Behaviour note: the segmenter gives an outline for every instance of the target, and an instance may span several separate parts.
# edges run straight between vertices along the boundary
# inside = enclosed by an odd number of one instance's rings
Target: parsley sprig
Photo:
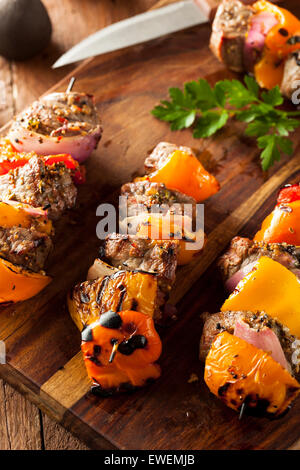
[[[280,159],[282,153],[292,156],[293,150],[293,143],[288,137],[290,133],[300,126],[300,120],[296,119],[300,115],[300,111],[287,111],[277,108],[285,102],[278,86],[270,90],[261,92],[258,85],[254,78],[245,75],[244,84],[237,80],[221,80],[212,88],[205,78],[185,83],[183,90],[176,88],[169,88],[170,100],[164,100],[150,112],[160,120],[171,122],[171,130],[179,130],[193,126],[193,138],[206,138],[214,135],[217,131],[225,126],[229,118],[234,118],[247,124],[245,135],[257,138],[257,145],[262,151],[260,157],[264,172]]]

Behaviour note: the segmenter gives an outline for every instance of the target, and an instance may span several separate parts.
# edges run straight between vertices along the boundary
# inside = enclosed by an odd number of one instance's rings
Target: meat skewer
[[[280,191],[276,207],[279,212],[279,218],[271,217],[272,231],[268,233],[269,217],[263,223],[263,227],[256,235],[253,241],[247,238],[235,237],[232,241],[228,251],[220,258],[218,263],[225,285],[231,294],[224,303],[220,313],[203,315],[204,326],[200,342],[200,360],[205,361],[205,380],[210,390],[228,406],[241,413],[252,414],[259,416],[280,417],[289,409],[292,402],[300,392],[300,323],[299,244],[299,232],[296,227],[298,219],[295,210],[300,200],[299,184],[286,186]],[[288,225],[290,232],[285,227],[287,223],[285,213],[289,214]],[[289,232],[296,245],[290,245]]]
[[[122,186],[121,193],[126,202],[125,207],[121,207],[121,227],[131,227],[131,233],[114,233],[107,236],[100,250],[101,259],[96,259],[88,274],[88,280],[75,286],[69,294],[68,303],[70,314],[78,328],[82,331],[82,349],[88,373],[93,383],[93,392],[107,395],[145,384],[149,380],[160,376],[156,364],[145,369],[141,379],[137,369],[128,376],[125,371],[128,366],[123,356],[134,354],[129,344],[134,339],[134,335],[127,340],[125,350],[114,336],[108,355],[103,362],[93,356],[87,346],[103,318],[111,312],[123,314],[129,310],[149,318],[157,324],[164,323],[169,315],[173,314],[172,309],[166,309],[166,303],[170,290],[175,280],[175,272],[179,261],[190,262],[193,258],[194,252],[190,249],[190,257],[185,252],[185,245],[193,245],[194,241],[181,226],[183,221],[196,222],[197,214],[196,202],[214,194],[220,187],[215,178],[206,171],[190,149],[163,142],[157,145],[145,162],[146,175]],[[102,350],[102,339],[105,335],[103,331],[94,346]],[[168,222],[167,236],[164,238],[160,223]],[[123,365],[121,372],[110,368],[121,360]],[[141,342],[137,347],[146,350],[148,344]],[[189,204],[189,216],[185,215],[185,204]],[[183,240],[174,239],[176,235],[183,236]],[[158,229],[154,237],[152,228]],[[112,374],[109,383],[106,376]],[[203,242],[197,253],[203,248]],[[125,389],[121,381],[126,383]]]
[[[298,81],[300,74],[298,57],[300,49],[299,44],[300,24],[299,20],[286,10],[264,0],[260,0],[250,5],[245,4],[239,0],[223,0],[218,9],[212,27],[210,46],[215,56],[231,70],[235,72],[246,72],[253,73],[257,81],[261,87],[270,89],[276,85],[280,86],[282,94],[291,99],[298,86]]]
[[[51,221],[59,219],[66,210],[75,206],[77,191],[75,184],[81,184],[84,180],[84,173],[78,162],[69,155],[60,153],[68,148],[80,160],[85,159],[96,146],[101,136],[101,125],[91,96],[72,92],[74,80],[70,82],[67,93],[49,95],[36,102],[13,122],[8,138],[2,139],[0,146],[1,155],[0,166],[0,275],[2,279],[0,293],[0,303],[21,301],[35,295],[52,280],[43,270],[49,254],[53,249],[52,238],[54,232]],[[57,155],[48,155],[51,150]]]

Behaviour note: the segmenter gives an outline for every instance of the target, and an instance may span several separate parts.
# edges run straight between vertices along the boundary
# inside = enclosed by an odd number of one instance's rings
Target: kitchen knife
[[[108,26],[91,35],[76,45],[60,57],[52,67],[55,68],[68,64],[93,56],[110,52],[141,43],[199,24],[207,22],[210,16],[210,8],[208,0],[184,0],[134,16]]]
[[[218,6],[223,0],[185,0],[181,1],[171,0],[159,0],[150,11],[131,17],[108,26],[91,35],[76,45],[64,54],[53,64],[52,68],[57,68],[89,57],[110,52],[141,43],[212,20]],[[247,4],[254,3],[255,0],[240,0]],[[280,3],[281,0],[273,0],[273,3]]]

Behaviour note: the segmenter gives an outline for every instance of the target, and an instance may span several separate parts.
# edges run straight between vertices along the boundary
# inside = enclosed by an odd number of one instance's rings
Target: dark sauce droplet
[[[145,348],[148,342],[146,337],[142,335],[134,335],[130,340],[130,342],[133,348],[136,349],[141,349]]]
[[[100,355],[101,351],[101,346],[99,345],[94,345],[93,352],[94,352],[94,356],[96,356]]]
[[[278,31],[280,35],[284,36],[285,37],[289,36],[289,34],[288,30],[287,30],[284,28],[280,28]]]
[[[122,324],[122,320],[120,316],[117,312],[111,311],[105,312],[107,313],[102,314],[99,320],[99,324],[102,326],[106,328],[113,329],[118,329],[120,328]]]
[[[93,331],[91,327],[92,326],[88,326],[84,328],[81,334],[82,341],[87,342],[93,341]]]
[[[135,335],[133,336],[127,340],[120,343],[118,350],[121,354],[126,355],[130,355],[137,349],[141,349],[145,348],[148,342],[146,337],[142,335]]]

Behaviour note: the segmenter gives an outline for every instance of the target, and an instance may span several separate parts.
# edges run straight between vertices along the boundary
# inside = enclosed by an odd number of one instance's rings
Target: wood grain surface
[[[294,136],[296,151],[292,159],[283,158],[266,176],[261,170],[256,146],[251,139],[245,138],[241,124],[231,123],[215,139],[193,140],[190,131],[172,133],[166,125],[154,119],[149,112],[157,101],[166,97],[168,86],[181,86],[184,81],[204,76],[212,83],[221,78],[233,76],[218,63],[208,49],[210,25],[201,26],[119,52],[89,60],[76,70],[76,89],[93,93],[103,121],[104,135],[99,147],[87,164],[88,183],[80,188],[77,206],[57,227],[56,248],[48,269],[55,281],[38,296],[23,303],[2,309],[0,319],[0,339],[5,341],[7,349],[7,364],[0,367],[0,375],[41,409],[82,439],[90,448],[153,449],[285,449],[298,447],[300,406],[299,400],[291,412],[279,422],[248,418],[239,423],[236,413],[225,407],[209,393],[203,381],[203,371],[198,359],[198,344],[201,331],[200,312],[218,310],[224,298],[223,288],[216,275],[214,260],[235,234],[253,235],[274,204],[277,188],[284,183],[299,180],[300,160],[299,133]],[[221,191],[205,203],[205,219],[208,245],[198,262],[187,268],[178,270],[177,284],[172,293],[172,301],[178,304],[179,319],[171,328],[161,331],[164,348],[161,362],[163,373],[161,379],[149,387],[134,394],[100,400],[90,394],[79,350],[80,337],[67,312],[65,300],[68,289],[77,282],[84,279],[89,265],[97,254],[99,242],[95,234],[97,219],[94,211],[100,202],[109,200],[110,191],[139,171],[146,155],[161,139],[193,147],[207,168],[217,176],[221,183]],[[25,427],[22,441],[34,446],[43,445],[30,427]],[[14,435],[14,425],[6,417],[2,440],[10,446]],[[300,9],[298,0],[289,0],[284,4],[299,15]],[[68,81],[68,76],[54,87],[58,90],[64,90]],[[200,380],[190,384],[188,379],[193,372]],[[43,438],[50,422],[43,417]],[[46,435],[55,434],[53,428]],[[11,94],[15,96],[13,84]]]

